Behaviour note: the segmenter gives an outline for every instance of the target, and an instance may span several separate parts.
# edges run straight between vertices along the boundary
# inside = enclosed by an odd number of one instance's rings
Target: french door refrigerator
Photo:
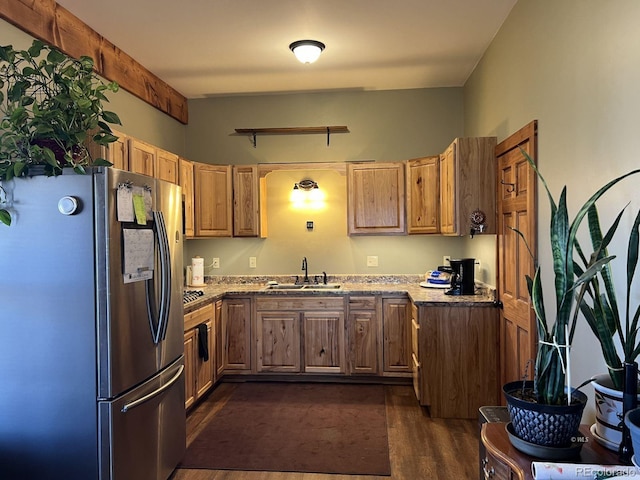
[[[166,480],[184,454],[186,441],[183,359],[181,193],[179,186],[140,175],[109,168],[92,168],[86,176],[67,171],[57,177],[35,176],[2,183],[13,214],[13,225],[0,228],[0,461],[1,479]]]

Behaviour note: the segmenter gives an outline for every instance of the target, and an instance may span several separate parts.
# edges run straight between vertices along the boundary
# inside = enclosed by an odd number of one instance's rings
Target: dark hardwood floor
[[[385,386],[386,405],[391,471],[391,477],[277,472],[177,469],[169,480],[390,480],[415,480],[424,479],[461,480],[478,478],[478,425],[476,420],[442,419],[433,419],[429,417],[427,410],[418,405],[411,386]],[[187,444],[190,444],[200,431],[221,409],[237,385],[232,383],[222,383],[199,405],[187,417]]]

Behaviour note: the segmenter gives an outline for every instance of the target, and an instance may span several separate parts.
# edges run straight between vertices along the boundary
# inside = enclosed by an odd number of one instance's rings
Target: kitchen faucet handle
[[[327,285],[325,284],[329,283],[327,281],[327,275],[325,271],[322,272],[323,276],[323,284]]]

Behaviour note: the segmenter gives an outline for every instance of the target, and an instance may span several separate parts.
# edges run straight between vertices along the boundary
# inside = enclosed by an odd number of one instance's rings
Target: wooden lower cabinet
[[[416,381],[417,394],[421,405],[429,406],[431,416],[445,418],[478,418],[478,408],[484,405],[500,405],[498,370],[499,354],[498,349],[499,329],[498,310],[488,305],[481,307],[459,306],[418,306],[415,337],[417,341],[417,361],[418,365]]]
[[[301,368],[300,347],[300,312],[258,312],[256,318],[257,372],[282,372],[299,373]]]
[[[184,340],[185,364],[185,407],[188,408],[201,397],[213,386],[216,371],[215,364],[215,350],[216,346],[215,337],[215,310],[212,303],[185,315],[184,320],[185,329]],[[198,325],[206,325],[206,342],[208,357],[204,358],[200,354],[199,342],[201,342]]]
[[[349,345],[348,351],[349,357],[349,373],[355,375],[363,374],[376,375],[380,373],[379,360],[379,340],[381,327],[377,310],[377,301],[375,296],[352,296],[349,300],[348,327]]]
[[[256,298],[256,320],[255,325],[256,339],[256,372],[321,373],[346,373],[345,350],[344,297],[287,297],[266,296]]]
[[[320,312],[306,311],[302,313],[304,344],[304,371],[308,373],[345,373],[344,310],[343,311],[324,311]]]
[[[216,344],[215,351],[215,360],[216,373],[215,377],[217,382],[223,375],[225,366],[224,363],[224,354],[225,350],[223,330],[222,324],[223,324],[223,300],[217,300],[214,305],[215,313],[215,340]]]
[[[222,336],[224,340],[224,356],[223,360],[225,372],[240,373],[246,373],[251,371],[251,298],[228,298],[223,301],[223,309]]]
[[[402,373],[411,374],[412,370],[411,347],[411,304],[407,297],[400,298],[383,298],[382,303],[383,335],[383,372],[388,373]]]

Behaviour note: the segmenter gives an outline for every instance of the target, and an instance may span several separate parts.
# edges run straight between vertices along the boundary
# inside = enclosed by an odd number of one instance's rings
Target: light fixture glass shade
[[[312,63],[316,61],[326,46],[321,42],[313,40],[301,40],[292,43],[289,47],[300,62],[305,63]]]

